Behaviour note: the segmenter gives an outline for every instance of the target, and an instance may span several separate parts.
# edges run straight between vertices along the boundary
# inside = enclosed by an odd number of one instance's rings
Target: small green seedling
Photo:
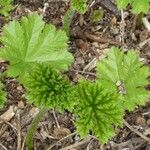
[[[87,0],[71,0],[69,9],[67,11],[64,17],[63,18],[63,28],[64,30],[67,34],[69,37],[71,23],[75,12],[78,12],[80,14],[84,14],[87,10],[88,8],[87,4]]]
[[[95,23],[97,23],[102,20],[102,19],[104,15],[104,11],[101,9],[97,9],[99,10],[95,10],[91,13],[91,17],[90,17],[92,22]]]
[[[87,0],[71,0],[71,8],[76,11],[80,13],[80,14],[84,14],[87,10],[88,8],[87,4]]]
[[[0,3],[0,15],[2,15],[6,17],[10,16],[9,15],[9,12],[14,9],[14,6],[12,4],[13,0],[1,0]]]

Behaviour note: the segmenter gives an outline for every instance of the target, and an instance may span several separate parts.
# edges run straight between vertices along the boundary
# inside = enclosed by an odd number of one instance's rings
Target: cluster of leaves
[[[73,61],[73,57],[67,50],[67,45],[68,39],[64,31],[58,30],[51,24],[45,24],[41,17],[36,14],[30,14],[29,16],[23,17],[20,21],[13,21],[6,25],[3,30],[4,34],[0,39],[3,45],[0,52],[0,57],[10,62],[10,64],[7,72],[9,76],[18,77],[25,87],[27,91],[27,100],[38,107],[52,108],[56,108],[60,110],[68,109],[74,113],[76,118],[76,126],[78,131],[82,136],[86,136],[91,131],[95,134],[100,141],[104,143],[114,135],[116,127],[121,125],[125,109],[131,111],[138,105],[143,105],[149,96],[149,92],[145,90],[145,86],[148,84],[149,68],[145,66],[139,59],[139,55],[135,51],[131,50],[125,54],[120,50],[116,48],[112,48],[108,53],[107,57],[105,58],[97,64],[97,74],[98,78],[94,83],[86,80],[82,80],[76,85],[72,86],[68,79],[63,76],[59,71],[67,70]]]
[[[1,0],[0,3],[0,14],[5,16],[6,18],[8,16],[10,11],[14,8],[12,5],[12,0]]]
[[[138,14],[142,12],[145,13],[149,12],[150,8],[150,0],[116,0],[118,8],[121,9],[122,9],[126,8],[128,4],[131,4],[132,6],[132,12],[136,14]]]
[[[134,110],[136,106],[140,105],[144,105],[150,96],[150,92],[145,89],[148,84],[148,78],[150,74],[149,66],[147,67],[140,61],[139,56],[137,52],[133,50],[129,50],[126,54],[118,48],[113,48],[108,51],[107,57],[97,63],[97,79],[95,83],[92,83],[88,81],[82,81],[77,85],[76,94],[77,102],[77,106],[74,113],[75,113],[77,117],[76,126],[79,133],[83,136],[87,135],[89,131],[93,131],[93,132],[101,142],[106,143],[114,134],[114,128],[122,124],[122,120],[126,110],[130,111]]]

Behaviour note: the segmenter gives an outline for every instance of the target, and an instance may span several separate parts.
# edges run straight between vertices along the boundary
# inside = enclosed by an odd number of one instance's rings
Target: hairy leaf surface
[[[73,92],[71,84],[70,85],[69,80],[65,79],[58,71],[50,66],[44,65],[46,64],[38,65],[34,70],[27,75],[26,76],[26,80],[23,82],[27,91],[27,99],[29,103],[33,103],[35,106],[39,107],[56,108],[60,110],[68,109],[70,110],[71,109],[74,102],[72,102],[69,98],[70,96]]]
[[[80,135],[84,137],[84,136],[88,135],[89,131],[92,131],[100,141],[104,143],[106,142],[114,135],[115,131],[114,127],[121,125],[122,121],[123,113],[121,105],[119,99],[116,94],[107,91],[103,88],[101,86],[99,83],[93,83],[89,81],[82,80],[77,87],[77,91],[76,96],[77,106],[75,109],[75,115],[77,116],[76,125],[78,131]]]
[[[10,62],[10,65],[8,69],[8,73],[10,76],[14,76],[23,75],[27,72],[32,70],[36,63],[45,63],[49,64],[57,69],[64,70],[66,70],[73,60],[73,58],[71,54],[67,51],[67,45],[68,39],[64,31],[60,30],[56,30],[55,26],[46,24],[43,22],[42,17],[36,14],[31,14],[27,17],[23,17],[20,22],[16,21],[13,21],[6,25],[3,30],[4,34],[1,38],[1,40],[4,46],[1,51],[0,53],[0,57]]]
[[[139,55],[133,50],[129,50],[127,54],[124,54],[123,52],[116,48],[112,48],[109,52],[107,58],[105,58],[97,64],[97,74],[99,78],[99,82],[101,82],[105,87],[107,89],[121,94],[123,100],[124,106],[124,108],[130,111],[134,109],[137,105],[144,105],[146,100],[150,97],[149,92],[145,90],[145,86],[149,83],[147,79],[150,74],[149,73],[149,68],[145,66],[144,65],[139,59]]]

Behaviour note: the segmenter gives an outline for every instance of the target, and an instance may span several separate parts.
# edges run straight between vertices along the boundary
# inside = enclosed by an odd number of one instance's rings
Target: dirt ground
[[[131,49],[135,49],[139,51],[141,55],[141,59],[144,60],[145,64],[150,65],[150,32],[142,25],[137,24],[138,17],[134,15],[128,10],[124,11],[124,22],[122,21],[120,11],[118,11],[115,5],[106,2],[110,0],[95,0],[94,3],[90,0],[89,3],[89,9],[87,13],[83,15],[75,14],[71,26],[71,31],[69,51],[75,56],[75,61],[68,73],[69,78],[74,82],[77,82],[80,77],[83,76],[89,79],[93,80],[96,78],[95,73],[95,65],[98,59],[101,59],[110,47],[113,46],[121,47],[126,50]],[[68,112],[62,114],[53,110],[48,112],[39,124],[35,137],[35,147],[38,150],[88,150],[150,150],[150,145],[144,138],[139,136],[136,131],[138,130],[144,136],[150,137],[150,101],[144,107],[138,107],[133,113],[126,112],[125,119],[127,123],[121,128],[116,130],[116,136],[109,141],[106,145],[101,145],[95,137],[82,140],[79,136],[75,134],[75,128],[73,124],[74,120],[74,116]],[[7,96],[8,100],[6,106],[0,110],[0,116],[6,119],[0,121],[0,150],[26,150],[25,139],[26,131],[35,115],[38,113],[38,109],[26,103],[24,92],[24,88],[18,83],[16,79],[9,78],[5,78],[4,82],[6,86]],[[16,5],[15,11],[11,12],[11,17],[7,20],[2,16],[0,16],[0,29],[8,22],[14,19],[18,20],[22,16],[34,11],[37,11],[40,15],[42,12],[46,2],[48,4],[44,13],[44,19],[47,23],[51,23],[57,26],[58,28],[62,26],[62,18],[65,14],[68,7],[68,3],[64,1],[58,0],[15,0],[13,5]],[[97,9],[100,8],[104,11],[104,15],[102,19],[96,23],[92,23],[89,16],[90,16],[92,11]],[[0,62],[0,71],[3,72],[7,69],[8,64],[4,62]],[[145,16],[150,20],[150,13]],[[16,147],[20,145],[21,149]]]

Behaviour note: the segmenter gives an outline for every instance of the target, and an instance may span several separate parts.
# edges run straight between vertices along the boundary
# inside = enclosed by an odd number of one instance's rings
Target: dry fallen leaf
[[[14,106],[10,106],[8,110],[0,116],[1,119],[6,121],[10,121],[14,116],[15,114],[14,110]]]

